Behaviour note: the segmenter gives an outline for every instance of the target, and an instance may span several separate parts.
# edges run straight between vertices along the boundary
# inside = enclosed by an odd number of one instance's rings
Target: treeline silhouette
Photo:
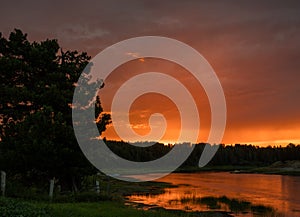
[[[269,165],[277,161],[300,160],[300,145],[296,145],[291,143],[286,146],[287,147],[275,146],[262,147],[251,145],[244,144],[226,145],[222,144],[213,158],[208,165],[222,165],[257,166]],[[184,164],[190,166],[196,166],[205,144],[197,144],[193,152]]]
[[[227,165],[250,166],[260,166],[269,165],[277,161],[300,160],[300,145],[296,145],[291,143],[284,147],[278,146],[259,147],[258,146],[242,144],[228,145],[221,144],[217,152],[208,165],[212,166]],[[105,140],[108,147],[116,154],[126,159],[139,162],[143,162],[157,159],[168,153],[175,145],[165,145],[161,143],[156,143],[149,147],[138,147],[122,141],[115,141]],[[204,143],[195,144],[195,148],[187,160],[183,163],[181,167],[192,166],[197,166],[199,159],[206,144]]]

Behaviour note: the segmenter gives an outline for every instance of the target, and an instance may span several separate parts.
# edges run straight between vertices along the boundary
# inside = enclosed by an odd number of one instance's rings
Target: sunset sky
[[[6,36],[15,28],[19,28],[28,34],[28,39],[39,41],[48,38],[56,38],[64,49],[87,51],[92,57],[107,47],[122,40],[134,37],[153,35],[169,37],[179,40],[194,48],[206,58],[215,71],[222,85],[226,99],[227,107],[227,124],[223,140],[225,144],[244,143],[251,143],[257,145],[279,144],[284,146],[290,142],[300,144],[300,1],[257,1],[181,1],[177,0],[167,1],[134,0],[126,1],[52,1],[48,0],[34,1],[2,1],[0,9],[0,31]],[[201,127],[199,142],[205,140],[210,128],[210,110],[207,98],[203,89],[192,77],[188,76],[188,71],[173,63],[157,59],[147,58],[129,62],[115,70],[105,81],[105,88],[100,92],[102,101],[105,111],[110,111],[110,104],[115,92],[121,84],[132,76],[144,72],[154,71],[166,73],[175,77],[186,86],[193,96],[196,102],[201,120]],[[168,126],[163,142],[174,142],[178,136],[180,125],[179,113],[172,102],[167,98],[157,94],[148,94],[137,99],[131,108],[131,125],[137,133],[144,134],[149,131],[148,118],[152,113],[162,112],[165,116]],[[105,134],[106,138],[117,139],[112,125]]]

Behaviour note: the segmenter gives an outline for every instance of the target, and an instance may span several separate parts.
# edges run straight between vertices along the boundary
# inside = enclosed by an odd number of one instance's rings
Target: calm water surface
[[[207,206],[196,204],[182,204],[179,202],[182,197],[201,197],[212,196],[216,197],[225,196],[229,198],[233,198],[248,201],[254,204],[260,205],[271,206],[288,217],[300,217],[300,177],[274,175],[252,174],[233,174],[225,172],[208,172],[206,173],[179,173],[171,174],[158,180],[159,181],[167,182],[180,186],[177,188],[167,188],[165,193],[160,195],[142,196],[134,195],[129,197],[130,201],[142,203],[150,205],[155,205],[171,209],[189,209],[194,211],[198,210],[201,211],[208,210]],[[252,214],[240,214],[236,216],[252,216]],[[221,209],[228,211],[230,211],[223,207]]]

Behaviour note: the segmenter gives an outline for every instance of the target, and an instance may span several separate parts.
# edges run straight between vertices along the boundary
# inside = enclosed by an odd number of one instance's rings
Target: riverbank
[[[168,210],[161,208],[162,209],[145,210],[137,209],[130,206],[127,206],[120,202],[114,201],[106,201],[87,203],[49,203],[33,201],[26,201],[18,199],[6,198],[0,198],[0,209],[1,217],[36,217],[40,216],[47,217],[66,217],[64,216],[73,217],[97,217],[101,216],[106,217],[129,217],[138,217],[142,216],[147,217],[194,217],[231,217],[233,216],[225,212],[186,212],[178,210]]]
[[[153,211],[165,211],[169,213],[173,213],[182,214],[179,216],[226,216],[230,217],[237,216],[243,216],[247,214],[251,214],[255,216],[274,217],[282,217],[283,215],[275,210],[274,208],[260,204],[254,204],[248,201],[238,199],[234,198],[229,198],[225,196],[216,197],[208,196],[204,197],[190,196],[186,195],[176,199],[170,200],[169,204],[183,205],[183,209],[172,209],[159,206],[153,204],[151,205],[142,203],[134,202],[127,203],[132,207],[142,210]],[[197,209],[195,210],[191,207],[201,207],[208,210],[202,211]]]
[[[47,217],[63,217],[67,216],[74,217],[116,217],[114,216],[123,217],[137,217],[141,216],[148,217],[169,217],[173,216],[186,217],[191,217],[195,216],[202,217],[211,217],[215,216],[220,217],[232,217],[229,213],[216,211],[198,212],[187,212],[183,210],[170,210],[159,207],[147,210],[136,206],[138,204],[129,204],[125,197],[132,194],[139,195],[156,195],[163,194],[166,188],[176,188],[176,185],[165,182],[152,182],[130,183],[114,179],[101,175],[94,175],[96,176],[86,177],[85,182],[89,183],[96,178],[100,183],[100,193],[98,194],[94,191],[90,191],[62,193],[55,192],[51,202],[46,193],[41,194],[37,194],[34,188],[14,189],[14,192],[6,197],[0,197],[0,217],[36,217],[40,216]]]
[[[210,166],[206,166],[201,168],[197,167],[186,167],[180,168],[175,171],[175,173],[184,173],[205,172],[221,172],[242,173],[247,173],[252,174],[250,173],[261,174],[270,174],[283,175],[300,176],[300,162],[299,160],[296,160],[292,161],[278,161],[268,166],[259,166],[261,167],[249,165],[244,166],[234,165],[230,165]]]
[[[120,216],[146,216],[150,217],[159,216],[164,217],[175,216],[179,216],[183,217],[188,216],[208,217],[212,216],[227,217],[234,216],[234,212],[241,213],[250,213],[258,210],[269,214],[264,216],[281,216],[274,213],[272,209],[260,203],[240,200],[236,195],[231,195],[223,189],[222,196],[210,196],[212,193],[205,195],[201,189],[202,194],[198,195],[190,192],[189,182],[184,186],[182,186],[180,176],[187,177],[182,180],[185,183],[195,177],[198,171],[189,174],[185,173],[170,174],[178,177],[171,181],[173,179],[163,179],[159,182],[152,182],[130,183],[106,177],[102,175],[96,175],[92,177],[87,177],[83,182],[93,182],[96,178],[100,183],[100,194],[96,194],[95,190],[64,194],[56,192],[51,203],[46,195],[34,195],[33,189],[27,189],[27,193],[18,190],[19,194],[12,196],[15,198],[0,198],[0,212],[3,217],[35,216],[52,217],[68,216],[75,217],[83,216],[88,217],[101,216],[105,217]],[[208,180],[198,180],[194,183],[209,183],[221,175],[223,180],[225,174],[231,175],[228,171],[235,173],[243,173],[244,167],[221,166],[223,167],[207,168],[202,172],[207,172],[205,176],[198,174],[199,177],[207,178],[213,176]],[[158,200],[154,200],[150,204],[126,200],[127,196],[132,195],[142,195],[153,199],[155,195],[163,197],[164,193],[168,194],[169,199],[168,203],[182,205],[182,207],[174,207],[170,208],[158,204]],[[293,162],[277,163],[268,168],[280,169],[293,166],[297,169],[297,163]],[[178,193],[182,191],[182,187],[186,188],[183,195],[174,199],[170,197],[170,191]],[[205,211],[194,209],[194,206],[203,206]],[[222,189],[227,184],[221,184],[220,189]],[[250,171],[254,171],[255,168],[246,168]],[[242,177],[242,175],[237,175],[231,174],[235,177]],[[224,169],[227,173],[221,173]],[[217,171],[215,174],[211,171]]]
[[[253,168],[249,170],[243,170],[240,172],[247,173],[251,173],[268,174],[285,175],[296,176],[300,176],[300,161],[289,161],[281,162],[283,161],[278,161],[269,166],[265,167]]]

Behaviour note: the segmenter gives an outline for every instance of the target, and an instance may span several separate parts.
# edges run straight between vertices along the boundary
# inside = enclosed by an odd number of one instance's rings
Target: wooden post
[[[3,171],[1,171],[1,195],[4,196],[5,196],[5,192],[6,182],[6,173]]]
[[[96,193],[99,194],[100,194],[100,188],[99,181],[96,181]]]
[[[53,197],[54,186],[54,183],[55,179],[51,179],[50,182],[50,184],[49,195],[51,201]]]

